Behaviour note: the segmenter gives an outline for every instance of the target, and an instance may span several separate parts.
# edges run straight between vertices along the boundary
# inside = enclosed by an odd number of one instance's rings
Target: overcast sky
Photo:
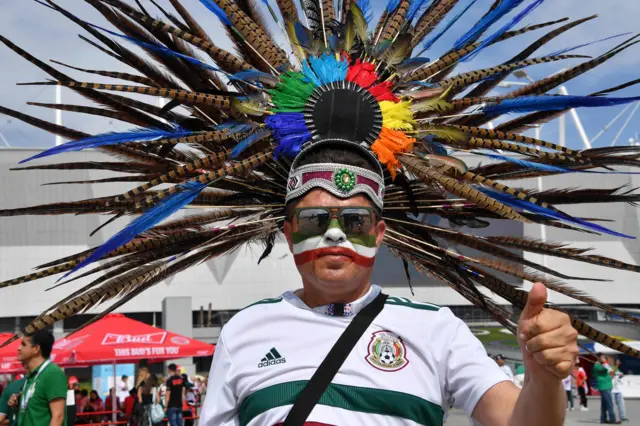
[[[114,59],[105,55],[78,38],[81,29],[61,15],[30,0],[0,0],[0,33],[42,60],[54,59],[80,67],[109,70],[128,70]],[[564,48],[603,38],[614,34],[640,31],[640,0],[548,0],[525,20],[524,24],[538,23],[563,17],[579,18],[599,14],[599,18],[572,30],[535,54],[539,56]],[[50,87],[17,87],[15,82],[42,81],[50,77],[0,44],[0,105],[48,119],[54,120],[54,111],[25,105],[25,101],[42,102],[55,102],[55,90]],[[571,94],[586,94],[622,83],[639,77],[639,46],[635,46],[596,69],[569,83],[567,87]],[[46,133],[0,115],[0,132],[13,147],[40,147],[53,145],[55,139]],[[543,30],[510,42],[500,44],[485,51],[471,63],[457,69],[463,71],[497,64],[519,52],[518,48],[543,35]],[[492,4],[494,0],[478,0],[467,16],[453,27],[449,36],[443,37],[425,56],[436,58],[450,48],[457,37],[471,26]],[[94,133],[127,129],[128,124],[77,114],[63,113],[64,125]],[[588,134],[591,139],[624,108],[615,108],[579,111]],[[216,18],[202,6],[198,0],[182,0],[183,4],[196,16],[207,31],[221,33],[216,42],[224,37]],[[83,0],[59,0],[58,4],[73,11],[87,21],[107,26],[103,17]],[[568,62],[531,67],[526,70],[535,78],[542,78],[576,62]],[[598,55],[610,49],[623,39],[598,44],[579,50],[581,54]],[[640,109],[620,139],[619,144],[624,144],[640,130]],[[626,115],[594,144],[601,147],[610,144],[626,119]],[[55,67],[79,80],[109,82],[106,78],[76,72]],[[550,123],[543,131],[543,138],[557,142],[557,123]],[[568,144],[573,147],[582,147],[571,122],[568,127]],[[63,89],[63,103],[83,103],[82,99],[73,94],[67,89]],[[620,96],[640,96],[640,85],[616,94]],[[371,0],[377,12],[385,5],[385,1]],[[157,12],[148,0],[141,0],[151,13]],[[159,3],[171,10],[168,0],[159,0]],[[461,0],[458,9],[466,5],[468,0]],[[220,47],[228,47],[227,42],[221,42]]]

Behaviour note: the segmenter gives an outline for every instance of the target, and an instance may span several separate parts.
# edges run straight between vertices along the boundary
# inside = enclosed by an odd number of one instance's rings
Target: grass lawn
[[[520,348],[515,335],[509,333],[505,333],[506,329],[499,327],[472,327],[471,330],[475,336],[479,339],[488,350],[492,347],[499,346],[504,346],[516,348]]]

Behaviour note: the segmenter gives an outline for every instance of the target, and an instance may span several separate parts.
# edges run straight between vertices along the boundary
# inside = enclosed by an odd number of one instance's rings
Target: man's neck
[[[296,295],[310,308],[313,308],[334,303],[341,303],[345,304],[354,302],[367,294],[371,286],[368,282],[363,286],[359,287],[353,291],[338,295],[332,294],[324,294],[316,288],[303,282],[303,288],[301,292]]]
[[[32,372],[37,370],[46,360],[44,357],[40,356],[33,358],[29,360],[25,366],[25,370],[26,369],[28,373],[32,373]]]

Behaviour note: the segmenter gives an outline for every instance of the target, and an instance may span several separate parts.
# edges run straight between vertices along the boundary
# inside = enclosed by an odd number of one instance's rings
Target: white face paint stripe
[[[329,228],[326,233],[339,231],[343,237],[340,242],[332,243],[330,239],[324,236],[320,236],[308,238],[298,243],[293,245],[293,251],[294,255],[298,255],[307,251],[330,247],[342,247],[353,251],[364,257],[370,258],[375,257],[377,251],[377,247],[368,247],[358,244],[354,244],[346,239],[346,235],[341,230],[334,228]]]

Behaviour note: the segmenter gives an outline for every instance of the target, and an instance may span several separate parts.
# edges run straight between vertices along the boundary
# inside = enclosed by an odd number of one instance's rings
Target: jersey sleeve
[[[8,415],[9,413],[9,408],[8,403],[12,393],[11,391],[11,387],[9,384],[0,397],[0,414]]]
[[[216,346],[211,367],[206,395],[200,418],[200,425],[205,426],[239,426],[238,407],[239,404],[232,387],[230,381],[232,366],[232,361],[224,342],[223,330]]]
[[[66,377],[64,373],[61,369],[56,366],[51,366],[52,369],[51,373],[47,375],[47,379],[43,388],[45,397],[48,402],[50,402],[56,399],[66,399],[68,386]]]
[[[454,406],[463,410],[467,415],[471,416],[479,400],[492,386],[504,381],[509,381],[508,377],[488,355],[482,344],[471,332],[465,323],[453,315],[449,308],[441,308],[439,313],[441,322],[439,329],[445,342],[441,356],[441,360],[444,364],[445,385],[444,394],[454,398]]]

